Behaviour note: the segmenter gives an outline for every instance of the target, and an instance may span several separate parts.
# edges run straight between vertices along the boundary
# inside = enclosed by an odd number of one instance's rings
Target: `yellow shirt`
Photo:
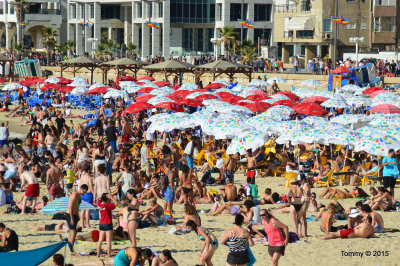
[[[72,184],[74,183],[74,179],[75,175],[74,171],[70,169],[69,168],[66,172],[67,184]]]

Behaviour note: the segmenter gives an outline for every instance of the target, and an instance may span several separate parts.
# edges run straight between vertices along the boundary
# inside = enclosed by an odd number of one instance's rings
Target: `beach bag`
[[[251,190],[250,192],[253,197],[253,199],[259,198],[258,197],[258,186],[255,184],[251,184],[247,185],[250,186]]]

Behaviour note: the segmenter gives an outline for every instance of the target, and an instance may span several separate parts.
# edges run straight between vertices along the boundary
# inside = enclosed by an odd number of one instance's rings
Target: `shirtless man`
[[[27,165],[24,165],[22,169],[22,174],[20,175],[21,183],[21,187],[19,191],[20,193],[22,189],[23,189],[26,184],[27,186],[25,193],[23,197],[22,210],[20,214],[25,214],[25,209],[28,198],[32,198],[32,213],[34,212],[36,204],[37,197],[39,196],[40,190],[40,189],[37,178],[36,178],[34,173],[30,171]]]
[[[125,144],[129,142],[131,134],[131,128],[127,121],[125,117],[121,122],[122,126],[121,134],[122,138],[122,142]]]
[[[320,225],[321,231],[322,231],[327,234],[328,234],[331,232],[336,232],[340,229],[337,227],[333,226],[333,224],[335,221],[335,208],[336,208],[335,204],[331,203],[327,206],[327,210],[324,211],[321,215],[321,227]]]
[[[236,201],[238,195],[237,193],[237,189],[230,180],[228,180],[226,186],[220,188],[221,194],[223,198],[224,202],[232,201]]]
[[[228,180],[232,182],[230,183],[234,183],[234,174],[237,168],[238,156],[237,154],[232,155],[232,153],[226,160],[223,167],[224,174],[225,178],[225,182],[228,183]]]
[[[90,164],[87,162],[83,165],[80,180],[80,185],[84,185],[84,184],[88,186],[88,192],[81,196],[81,200],[85,201],[92,205],[93,205],[93,190],[94,192],[93,186],[93,182],[91,174],[91,169]],[[90,211],[88,210],[82,210],[81,213],[82,227],[85,228],[90,228]]]
[[[55,157],[57,156],[56,149],[57,138],[56,137],[53,133],[52,130],[49,130],[45,138],[44,142],[47,147],[48,150],[52,153],[53,157]]]
[[[321,239],[325,240],[339,238],[365,238],[374,237],[374,227],[370,224],[372,224],[372,217],[368,216],[367,216],[364,222],[354,228],[345,229],[325,236]]]
[[[372,211],[371,207],[367,204],[365,204],[361,206],[361,211],[365,218],[366,217],[371,217],[372,219],[371,225],[375,228],[374,229],[375,233],[383,233],[384,231],[384,222],[382,217],[379,213]]]
[[[95,204],[100,197],[105,193],[111,196],[110,186],[110,182],[108,177],[106,175],[106,168],[104,164],[100,164],[98,167],[98,172],[101,174],[95,178],[94,191],[95,195],[94,196],[95,202],[94,200]]]
[[[247,177],[253,178],[252,179],[252,184],[255,184],[255,177],[257,164],[256,160],[256,156],[253,156],[252,150],[250,149],[249,148],[246,152],[246,157],[248,158],[247,165]]]
[[[68,206],[68,210],[66,216],[66,222],[70,231],[69,242],[71,243],[72,247],[72,253],[73,251],[74,245],[77,232],[77,224],[79,220],[79,209],[81,202],[81,196],[85,194],[88,190],[88,186],[86,184],[82,185],[81,185],[79,190],[73,193],[70,197]]]
[[[50,196],[50,202],[57,198],[61,197],[62,193],[63,190],[64,192],[64,182],[61,182],[61,188],[60,185],[60,180],[62,181],[63,177],[63,174],[61,170],[55,166],[55,162],[53,158],[49,158],[49,169],[47,170],[46,177],[47,175],[46,182],[46,186],[49,192]]]

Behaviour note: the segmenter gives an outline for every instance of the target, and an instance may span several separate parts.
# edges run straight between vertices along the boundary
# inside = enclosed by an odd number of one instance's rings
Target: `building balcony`
[[[372,37],[372,43],[378,44],[395,44],[396,42],[396,31],[392,31],[394,32],[373,32]]]
[[[373,13],[374,17],[396,17],[397,13],[397,7],[395,6],[374,6],[374,8]]]
[[[59,9],[38,9],[40,10],[33,11],[29,11],[25,14],[33,14],[33,15],[37,14],[44,15],[61,15],[61,10]]]

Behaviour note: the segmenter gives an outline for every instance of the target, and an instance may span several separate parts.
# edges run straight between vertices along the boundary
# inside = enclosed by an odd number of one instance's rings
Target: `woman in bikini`
[[[183,192],[183,196],[184,204],[185,204],[189,203],[193,205],[195,204],[193,198],[193,194],[192,177],[193,179],[192,170],[186,165],[182,165],[182,173],[180,177],[180,184]]]
[[[328,194],[327,199],[331,199],[335,197],[340,198],[338,199],[358,198],[366,198],[370,196],[362,189],[357,187],[356,187],[350,192],[345,188],[343,191],[335,188],[336,189],[333,189],[329,187],[328,187],[323,190],[319,197],[322,198],[326,195]]]
[[[380,210],[378,209],[384,210],[388,208],[393,206],[393,201],[394,203],[393,197],[389,191],[383,187],[379,187],[378,190],[378,196],[373,200],[371,200],[371,202],[369,204],[372,210]]]
[[[138,227],[140,221],[139,214],[139,202],[136,196],[136,193],[134,189],[129,189],[127,192],[127,197],[129,201],[126,205],[127,205],[129,214],[128,215],[128,221],[127,219],[128,227],[128,231],[132,246],[132,247],[136,247],[137,246],[136,242],[136,230]]]
[[[189,204],[184,204],[184,208],[185,214],[183,217],[184,221],[182,225],[177,225],[176,228],[177,230],[182,231],[187,231],[188,229],[188,225],[186,224],[190,221],[193,221],[196,225],[201,226],[201,219],[197,212],[196,208],[193,205]]]
[[[209,230],[197,225],[194,221],[190,220],[187,224],[188,228],[192,231],[196,232],[196,233],[203,242],[202,245],[200,252],[199,260],[199,264],[202,265],[212,266],[213,265],[211,260],[214,254],[218,247],[218,241],[216,237]]]
[[[299,237],[303,237],[300,232],[300,220],[303,216],[303,208],[302,210],[303,204],[302,199],[306,197],[307,196],[302,187],[299,186],[299,181],[296,181],[291,183],[292,184],[287,193],[290,205],[290,211],[292,219],[295,232]]]

